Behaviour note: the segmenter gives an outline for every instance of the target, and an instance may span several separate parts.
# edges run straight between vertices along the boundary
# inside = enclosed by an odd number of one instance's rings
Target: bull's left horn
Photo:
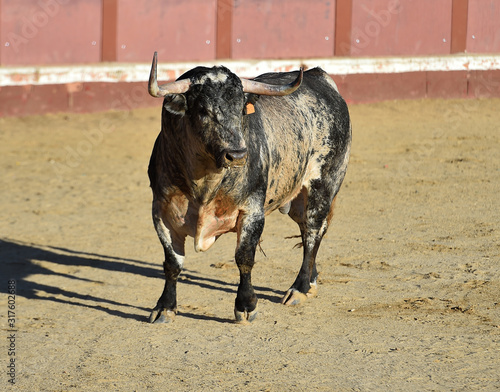
[[[301,68],[297,77],[294,81],[288,84],[284,85],[276,85],[259,82],[245,79],[241,79],[242,84],[244,92],[262,95],[278,96],[282,96],[287,95],[292,93],[299,88],[302,82],[303,76],[303,69]]]
[[[190,83],[191,83],[189,79],[184,79],[179,81],[173,82],[158,86],[157,79],[157,52],[155,52],[153,58],[150,74],[148,86],[148,91],[151,96],[156,97],[163,97],[168,94],[180,94],[185,92],[189,89]]]

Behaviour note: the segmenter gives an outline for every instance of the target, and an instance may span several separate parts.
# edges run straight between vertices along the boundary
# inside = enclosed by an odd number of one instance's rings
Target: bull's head
[[[187,72],[174,82],[158,86],[157,79],[157,54],[155,51],[148,86],[149,93],[154,97],[165,97],[164,108],[174,115],[185,116],[190,128],[196,132],[206,150],[214,159],[217,167],[242,166],[246,160],[247,150],[242,131],[242,120],[245,113],[246,97],[250,94],[260,95],[281,96],[287,95],[295,91],[301,84],[303,75],[302,68],[295,81],[286,85],[274,85],[239,78],[225,67],[217,67],[209,68],[199,67]]]

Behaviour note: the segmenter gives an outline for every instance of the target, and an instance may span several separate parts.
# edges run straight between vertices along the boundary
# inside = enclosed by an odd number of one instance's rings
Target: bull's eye
[[[198,112],[201,119],[205,121],[209,121],[216,120],[216,114],[206,107],[201,107]]]
[[[199,114],[203,117],[207,117],[209,116],[209,112],[208,111],[205,107],[201,107],[199,110]]]

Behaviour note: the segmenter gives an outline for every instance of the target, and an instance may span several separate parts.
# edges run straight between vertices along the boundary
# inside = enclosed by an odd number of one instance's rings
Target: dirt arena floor
[[[188,242],[185,269],[178,287],[179,312],[174,324],[152,325],[145,321],[163,289],[162,269],[163,253],[150,218],[151,195],[146,169],[160,121],[159,108],[85,115],[67,114],[0,119],[0,267],[2,344],[0,390],[39,391],[438,391],[491,391],[500,389],[500,100],[441,101],[431,100],[352,105],[353,147],[347,176],[338,197],[334,219],[318,255],[320,277],[318,297],[294,308],[278,304],[299,270],[302,250],[295,247],[298,228],[291,219],[276,212],[268,217],[252,280],[260,299],[258,320],[248,326],[232,323],[238,275],[233,256],[236,235],[224,235],[208,252],[196,254]],[[8,281],[15,280],[14,325],[8,326]],[[9,386],[9,372],[15,376],[15,386]],[[8,368],[15,357],[14,372]]]

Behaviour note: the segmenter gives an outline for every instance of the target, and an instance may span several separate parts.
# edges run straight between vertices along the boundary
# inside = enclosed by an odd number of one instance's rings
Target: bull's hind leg
[[[334,202],[333,196],[326,189],[322,188],[322,184],[318,181],[310,190],[304,188],[297,198],[292,203],[289,214],[293,220],[297,222],[300,228],[303,248],[303,260],[301,268],[295,281],[285,295],[281,302],[286,305],[296,305],[317,294],[317,278],[316,257],[321,241],[327,230],[329,222],[333,213]]]
[[[235,260],[240,272],[240,282],[238,288],[234,311],[236,321],[241,323],[250,322],[254,320],[257,314],[257,298],[251,280],[251,274],[254,263],[256,248],[263,230],[265,218],[263,212],[259,212],[252,215],[246,215],[242,217],[238,234],[238,242],[235,256]]]

